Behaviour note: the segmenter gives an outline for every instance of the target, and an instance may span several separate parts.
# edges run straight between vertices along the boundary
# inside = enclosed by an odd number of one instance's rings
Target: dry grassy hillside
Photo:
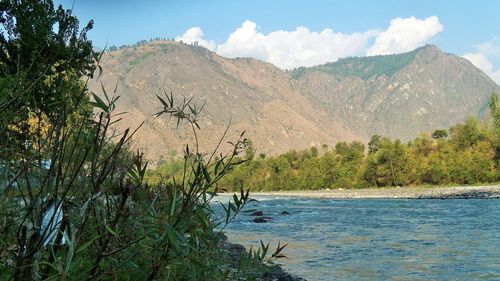
[[[205,104],[200,124],[202,128],[200,132],[201,147],[205,152],[211,149],[222,135],[227,125],[231,123],[228,140],[235,139],[244,129],[259,153],[274,154],[291,149],[300,149],[316,145],[327,144],[331,145],[340,140],[367,140],[373,133],[406,139],[413,137],[420,132],[449,127],[469,115],[477,115],[484,111],[490,93],[499,89],[493,81],[467,61],[454,55],[446,54],[432,46],[424,47],[409,53],[391,56],[346,59],[338,62],[310,68],[303,68],[293,71],[284,71],[268,63],[248,58],[226,59],[200,46],[193,46],[171,41],[157,41],[148,44],[107,53],[102,59],[103,73],[99,79],[91,81],[90,87],[99,95],[101,81],[110,92],[118,84],[117,94],[121,96],[117,111],[126,111],[121,127],[136,126],[144,121],[144,125],[136,137],[136,144],[143,149],[149,159],[158,160],[179,154],[182,150],[182,145],[193,141],[191,131],[184,126],[175,127],[175,123],[165,119],[153,119],[153,114],[160,108],[155,94],[162,94],[164,90],[179,100],[185,97],[194,97],[195,104]]]

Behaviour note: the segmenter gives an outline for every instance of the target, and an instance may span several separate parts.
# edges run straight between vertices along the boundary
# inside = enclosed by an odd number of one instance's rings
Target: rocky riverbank
[[[250,196],[284,196],[295,197],[318,198],[347,199],[487,199],[500,198],[500,185],[494,185],[490,186],[465,186],[443,187],[405,187],[381,188],[338,190],[301,191],[287,191],[265,192],[252,192]]]
[[[304,279],[299,277],[295,277],[290,274],[283,269],[278,265],[272,265],[261,263],[256,264],[250,264],[249,266],[254,267],[250,270],[255,273],[252,280],[261,281],[307,281]],[[240,262],[240,258],[247,253],[247,249],[243,245],[231,243],[227,240],[226,236],[223,236],[221,240],[221,246],[226,254],[226,257],[228,261],[231,274],[233,275],[230,280],[240,280],[242,281],[247,280],[243,277],[235,276]]]

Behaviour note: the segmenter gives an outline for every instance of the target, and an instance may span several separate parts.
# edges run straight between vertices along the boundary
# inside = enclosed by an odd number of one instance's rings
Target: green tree
[[[370,186],[379,186],[379,183],[377,173],[377,167],[378,163],[376,154],[372,153],[367,158],[363,165],[362,170],[362,176],[364,181]]]
[[[376,153],[380,147],[381,145],[381,143],[382,137],[378,135],[373,135],[368,143],[368,150],[369,154]]]
[[[423,183],[437,185],[450,183],[451,179],[448,164],[445,158],[440,153],[436,152],[430,154],[426,159],[426,161],[419,162],[419,183]]]
[[[490,143],[486,141],[482,141],[471,147],[457,151],[451,159],[450,171],[451,179],[454,183],[465,184],[471,184],[491,181],[495,179],[494,166],[494,150]]]
[[[447,138],[448,136],[448,134],[446,130],[438,129],[440,130],[435,130],[432,134],[432,138],[436,139],[440,139]]]
[[[271,168],[271,175],[269,183],[273,189],[282,190],[288,190],[294,188],[290,183],[292,176],[292,170],[290,165],[286,157],[281,156],[274,159],[270,161]]]
[[[457,146],[457,148],[462,150],[475,145],[480,141],[486,139],[486,133],[484,129],[479,126],[477,119],[473,117],[468,117],[463,124],[459,124],[454,126],[450,129],[452,142]]]
[[[360,173],[359,169],[362,165],[365,156],[364,153],[365,146],[361,142],[355,141],[351,143],[340,142],[336,144],[335,148],[335,152],[338,157],[340,166],[339,164],[336,168],[338,177],[337,178],[334,185],[337,188],[351,188],[357,185],[359,174]]]
[[[315,146],[313,146],[310,148],[311,156],[314,158],[318,157],[319,153],[318,148]]]
[[[2,113],[0,117],[0,137],[6,146],[21,148],[34,136],[29,136],[29,125],[27,121],[34,116],[39,125],[44,120],[48,121],[49,125],[57,120],[64,121],[77,110],[90,112],[90,107],[80,106],[88,102],[88,95],[83,81],[79,78],[92,76],[96,66],[95,62],[98,54],[93,51],[92,44],[87,38],[86,34],[92,27],[92,20],[83,29],[79,30],[77,17],[73,16],[70,10],[65,10],[60,6],[56,9],[51,1],[23,1],[7,0],[0,3],[0,109]]]
[[[377,186],[386,186],[407,185],[411,183],[414,175],[414,162],[409,152],[407,147],[398,140],[394,142],[387,138],[383,138],[380,142],[380,146],[376,153],[369,156],[367,163],[367,165],[364,170],[364,178],[369,182],[376,183]]]
[[[255,154],[255,150],[253,146],[253,142],[249,139],[247,141],[247,146],[245,150],[245,158],[251,160],[254,158]]]
[[[416,156],[419,157],[426,157],[432,152],[433,148],[433,139],[430,138],[428,134],[422,134],[416,138],[411,144],[412,147]]]
[[[493,121],[493,127],[497,129],[500,129],[500,109],[499,98],[498,94],[492,93],[490,97],[489,104],[490,113],[492,117]]]
[[[497,168],[500,166],[500,111],[499,96],[495,93],[490,96],[489,108],[491,116],[493,120],[491,131],[491,135],[490,139],[492,144],[495,150],[495,157],[494,157]]]
[[[320,163],[321,174],[323,178],[324,188],[333,188],[340,177],[341,157],[332,152],[327,152],[319,159]]]
[[[342,142],[338,142],[335,147],[335,153],[342,156],[343,157],[345,162],[349,162],[354,161],[356,162],[360,160],[364,157],[364,152],[365,146],[361,142],[355,141],[351,143]]]

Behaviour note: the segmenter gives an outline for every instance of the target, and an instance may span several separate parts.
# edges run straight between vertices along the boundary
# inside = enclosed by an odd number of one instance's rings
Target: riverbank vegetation
[[[495,182],[500,180],[499,162],[500,156],[500,114],[497,95],[492,95],[490,101],[491,119],[481,122],[471,117],[447,130],[437,130],[431,133],[423,133],[413,140],[406,143],[395,139],[374,135],[366,145],[356,141],[350,143],[339,142],[332,149],[325,145],[300,151],[293,150],[278,156],[268,157],[264,154],[254,155],[252,149],[246,150],[246,156],[251,160],[235,168],[219,183],[220,187],[229,191],[247,188],[254,191],[339,189],[418,185],[464,185]],[[147,181],[156,182],[163,173],[176,173],[179,169],[179,163],[173,161],[147,172]]]
[[[225,280],[243,277],[251,281],[272,268],[264,265],[279,257],[282,247],[273,252],[266,246],[248,254],[235,265],[230,261],[222,231],[250,199],[248,193],[241,188],[224,207],[225,216],[221,219],[214,215],[211,202],[219,181],[240,161],[237,156],[246,149],[247,143],[242,133],[241,138],[233,141],[233,149],[226,154],[215,157],[217,149],[207,155],[199,151],[197,147],[185,147],[181,176],[168,177],[171,181],[148,185],[143,182],[148,163],[139,151],[132,151],[130,144],[134,133],[141,128],[130,128],[120,132],[113,129],[122,116],[114,111],[119,91],[102,88],[100,95],[88,91],[86,81],[103,71],[99,65],[101,53],[95,52],[86,35],[93,25],[91,21],[80,31],[78,19],[69,10],[54,7],[52,1],[2,1],[0,5],[0,280]],[[156,115],[165,115],[189,124],[195,135],[199,128],[197,122],[199,110],[191,101],[177,102],[170,96],[161,94],[158,101],[162,108]]]

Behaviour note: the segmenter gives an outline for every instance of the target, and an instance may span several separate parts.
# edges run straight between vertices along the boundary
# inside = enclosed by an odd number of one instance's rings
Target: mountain
[[[199,136],[202,150],[207,151],[215,146],[222,135],[227,125],[231,123],[227,141],[234,140],[242,131],[246,131],[246,136],[252,140],[259,152],[275,154],[293,148],[302,148],[325,143],[331,144],[340,139],[353,140],[356,136],[310,102],[302,93],[296,83],[287,73],[271,64],[252,59],[225,59],[204,48],[170,41],[163,41],[107,53],[102,59],[103,73],[98,80],[91,81],[90,87],[99,95],[101,80],[107,90],[112,91],[118,82],[117,94],[121,96],[116,112],[125,111],[129,113],[123,116],[125,122],[121,122],[121,127],[136,126],[146,119],[146,122],[136,136],[136,141],[150,159],[158,159],[162,153],[173,155],[183,149],[182,145],[192,141],[192,133],[185,125],[175,129],[175,122],[166,118],[153,119],[152,114],[157,112],[160,104],[155,95],[172,92],[175,99],[180,102],[183,97],[194,97],[195,104],[205,104],[200,124],[202,129]]]
[[[444,53],[435,46],[429,45],[404,54],[342,59],[336,62],[309,68],[299,68],[290,73],[304,89],[303,93],[310,101],[327,112],[334,120],[345,120],[349,122],[349,128],[364,139],[376,134],[409,140],[420,132],[431,131],[440,128],[447,128],[461,121],[467,116],[480,116],[486,112],[490,94],[499,91],[499,86],[486,75],[465,59],[451,54]]]
[[[427,46],[405,54],[359,58],[345,58],[336,62],[309,68],[301,68],[291,71],[284,71],[269,63],[247,58],[228,59],[220,56],[202,47],[170,41],[157,41],[147,44],[106,53],[101,62],[104,71],[100,77],[91,81],[89,87],[98,94],[102,92],[100,82],[110,92],[117,86],[117,95],[121,95],[117,110],[127,112],[119,126],[124,127],[136,126],[145,121],[144,125],[137,133],[135,141],[149,159],[157,160],[178,154],[186,143],[193,143],[192,134],[185,124],[175,128],[175,121],[164,118],[153,119],[152,115],[160,108],[155,94],[162,95],[164,91],[171,93],[178,102],[184,97],[193,97],[196,104],[206,103],[200,123],[199,137],[201,149],[206,152],[215,146],[229,123],[230,127],[227,141],[235,139],[243,130],[253,142],[258,153],[275,154],[291,149],[300,149],[316,145],[327,144],[331,145],[340,140],[350,141],[355,139],[366,141],[373,133],[406,139],[416,136],[419,132],[445,128],[462,120],[467,116],[481,114],[492,91],[499,91],[499,87],[482,72],[465,59],[444,53],[434,46]]]

